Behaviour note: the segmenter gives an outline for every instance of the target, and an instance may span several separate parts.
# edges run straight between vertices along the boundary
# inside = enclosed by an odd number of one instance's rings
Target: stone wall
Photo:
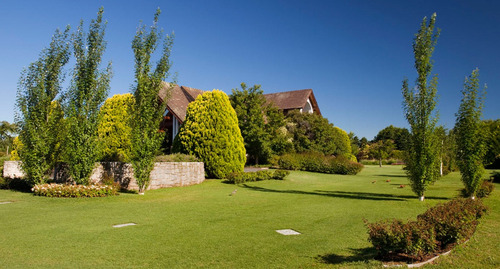
[[[156,162],[150,175],[151,181],[148,189],[154,189],[198,184],[204,181],[205,177],[204,166],[203,162]],[[91,182],[100,182],[103,177],[110,177],[115,181],[120,183],[122,187],[131,190],[138,190],[138,186],[134,177],[132,165],[128,163],[110,162],[104,162],[97,164],[90,177]],[[24,174],[21,169],[18,161],[6,161],[4,165],[4,178],[22,178]],[[55,182],[67,182],[71,181],[63,166],[56,167],[55,178]]]

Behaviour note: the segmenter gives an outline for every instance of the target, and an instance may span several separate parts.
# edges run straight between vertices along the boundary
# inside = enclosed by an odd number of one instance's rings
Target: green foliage
[[[9,154],[9,150],[11,149],[14,137],[17,132],[17,128],[16,124],[7,122],[8,121],[3,121],[1,122],[0,123],[0,156],[2,156],[5,152],[5,156]]]
[[[134,98],[132,94],[123,94],[119,95],[115,95],[112,97],[107,99],[100,110],[100,121],[98,129],[100,147],[103,161],[114,161],[129,162],[131,157],[132,137],[132,131],[131,127],[133,114]]]
[[[265,110],[265,103],[266,101],[263,95],[263,92],[259,84],[249,88],[248,89],[245,83],[241,83],[241,90],[237,89],[233,89],[230,97],[229,97],[231,104],[235,111],[238,118],[238,124],[244,141],[246,153],[248,154],[248,162],[255,164],[266,163],[271,153],[269,142],[270,138],[270,134],[266,132],[264,116]]]
[[[89,177],[100,155],[98,135],[99,117],[99,109],[105,100],[109,90],[109,83],[112,75],[110,62],[105,70],[101,71],[99,69],[106,46],[106,42],[104,38],[106,24],[103,20],[103,8],[100,8],[96,19],[91,21],[88,35],[83,28],[83,21],[81,21],[77,32],[73,34],[73,51],[76,61],[71,85],[66,97],[68,99],[66,109],[68,131],[66,138],[66,145],[64,161],[68,164],[70,177],[78,184],[88,184]]]
[[[483,158],[486,153],[485,134],[483,125],[480,119],[482,113],[485,91],[479,93],[479,72],[476,68],[469,77],[465,79],[462,100],[456,118],[455,130],[457,149],[457,162],[467,194],[474,198],[482,183],[484,171],[483,163]]]
[[[447,248],[450,244],[454,244],[469,238],[474,232],[480,218],[485,214],[487,209],[480,200],[462,199],[455,199],[447,203],[438,205],[429,209],[424,213],[418,216],[416,221],[410,221],[406,224],[400,220],[384,221],[373,223],[369,223],[365,222],[369,235],[369,240],[379,252],[379,256],[383,259],[396,260],[407,260],[405,261],[421,260],[430,254],[437,253]]]
[[[395,149],[395,145],[393,141],[394,140],[380,140],[376,142],[371,144],[369,148],[369,155],[373,157],[379,161],[379,165],[381,168],[382,164],[382,159],[386,159],[390,157]]]
[[[245,154],[245,149],[236,114],[229,101],[228,96],[223,92],[216,89],[211,92],[206,92],[198,96],[195,101],[190,103],[187,108],[186,119],[180,129],[179,134],[175,137],[173,151],[194,155],[204,162],[207,175],[214,178],[225,178],[230,172],[242,172],[246,161]]]
[[[145,25],[141,25],[138,29],[132,43],[135,59],[135,76],[136,84],[133,90],[133,94],[135,99],[132,129],[132,163],[134,170],[134,174],[138,184],[140,194],[147,188],[150,181],[150,174],[154,165],[154,158],[156,154],[160,149],[162,141],[162,133],[158,132],[159,127],[164,109],[164,104],[160,103],[157,96],[163,82],[168,77],[170,66],[170,54],[173,41],[173,36],[167,35],[163,39],[157,25],[161,11],[157,8],[151,28],[147,31]],[[153,71],[152,68],[151,57],[157,48],[157,44],[163,40],[163,45],[160,58]]]
[[[491,182],[487,181],[483,181],[482,184],[478,190],[476,194],[478,198],[482,198],[487,197],[492,193],[495,188],[495,185]],[[469,196],[466,189],[465,188],[461,190],[462,197],[469,197]]]
[[[334,126],[325,118],[317,114],[305,113],[301,113],[298,111],[292,111],[287,116],[287,129],[291,136],[295,152],[308,152],[312,151],[322,153],[326,155],[334,155],[351,156],[351,147],[349,138],[346,132]]]
[[[312,152],[308,153],[300,153],[286,154],[282,156],[277,160],[277,164],[280,168],[290,170],[299,170],[315,172],[334,174],[354,175],[358,173],[362,170],[363,166],[355,161],[350,160],[343,156],[333,157],[335,156],[326,156],[320,153]]]
[[[439,178],[439,155],[438,157],[439,143],[435,131],[437,116],[434,110],[436,105],[437,85],[437,76],[434,76],[428,85],[428,81],[432,68],[432,62],[431,57],[439,35],[439,30],[434,31],[436,15],[434,12],[428,23],[425,16],[422,22],[420,29],[416,35],[413,44],[413,48],[415,61],[415,65],[418,75],[415,88],[409,88],[407,78],[403,82],[402,92],[404,98],[403,105],[406,118],[411,128],[410,143],[405,161],[408,175],[413,192],[423,199],[427,186]]]
[[[247,182],[261,181],[266,180],[283,180],[291,172],[284,170],[273,170],[275,171],[267,170],[263,170],[255,172],[237,172],[229,173],[227,176],[226,182],[230,183],[239,184]]]
[[[269,145],[271,149],[273,155],[281,155],[287,153],[293,152],[293,145],[292,140],[286,126],[285,116],[283,114],[274,104],[269,104],[264,107],[265,109],[266,123],[265,127],[266,133],[270,136]]]
[[[496,169],[500,168],[500,119],[495,120],[487,120],[483,121],[485,131],[486,135],[486,140],[487,150],[483,160],[483,164],[487,166],[488,168],[492,169]]]
[[[73,185],[57,184],[51,183],[53,184],[38,184],[34,186],[31,190],[33,191],[34,195],[52,197],[64,197],[68,198],[91,197],[103,197],[108,196],[117,195],[120,188],[118,184],[109,185],[101,184],[92,184],[87,186],[83,185]]]
[[[22,72],[18,87],[16,105],[16,123],[20,131],[19,139],[23,147],[19,147],[15,150],[22,162],[22,168],[26,175],[26,180],[31,184],[44,183],[59,157],[59,150],[56,146],[60,147],[60,137],[62,121],[62,112],[58,102],[54,103],[61,89],[61,84],[63,80],[63,67],[69,60],[68,28],[63,32],[57,30],[53,36],[49,47],[41,52],[39,59]]]
[[[21,151],[21,147],[23,146],[21,140],[20,142],[19,136],[17,136],[13,139],[12,146],[12,150],[10,154],[10,160],[13,161],[19,161],[20,159],[19,155],[19,151]]]
[[[199,162],[198,158],[196,156],[177,153],[176,154],[164,155],[156,156],[154,161],[157,162]]]
[[[395,149],[403,151],[407,149],[409,145],[410,141],[410,134],[408,130],[409,129],[395,127],[391,125],[387,127],[378,132],[376,136],[373,141],[376,142],[383,140],[393,140],[393,141],[395,145]]]

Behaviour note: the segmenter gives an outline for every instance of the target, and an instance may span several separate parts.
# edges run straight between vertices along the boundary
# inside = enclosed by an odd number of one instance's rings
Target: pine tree
[[[484,168],[482,162],[487,150],[485,142],[485,134],[481,118],[486,86],[481,93],[479,90],[479,70],[475,69],[469,77],[465,79],[461,103],[456,118],[455,130],[457,147],[457,163],[461,174],[461,178],[465,186],[466,195],[467,193],[473,200],[483,181]]]
[[[435,131],[437,119],[434,110],[436,105],[437,83],[437,76],[435,76],[428,82],[432,67],[432,62],[431,57],[439,35],[439,29],[435,31],[436,12],[431,17],[428,23],[425,16],[422,22],[420,29],[416,35],[413,44],[413,49],[415,61],[415,65],[418,75],[415,88],[409,88],[407,78],[403,82],[402,92],[404,98],[403,105],[406,118],[411,128],[410,143],[406,159],[407,168],[407,172],[411,185],[413,191],[419,196],[422,202],[424,199],[424,194],[427,186],[435,181],[439,176],[439,171],[438,140]]]

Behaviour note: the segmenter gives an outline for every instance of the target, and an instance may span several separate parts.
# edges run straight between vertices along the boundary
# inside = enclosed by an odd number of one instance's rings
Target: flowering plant
[[[113,195],[117,195],[119,188],[119,184],[107,185],[101,184],[81,185],[59,184],[51,183],[53,184],[37,184],[31,189],[35,195],[51,197],[101,197]]]

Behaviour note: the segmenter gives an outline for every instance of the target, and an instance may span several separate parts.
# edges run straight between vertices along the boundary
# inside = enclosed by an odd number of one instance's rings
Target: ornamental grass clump
[[[34,195],[52,197],[66,197],[70,198],[87,197],[103,197],[108,196],[117,195],[120,188],[118,184],[107,185],[103,184],[79,185],[59,184],[53,183],[51,184],[38,184],[34,186],[31,190],[33,191]]]

